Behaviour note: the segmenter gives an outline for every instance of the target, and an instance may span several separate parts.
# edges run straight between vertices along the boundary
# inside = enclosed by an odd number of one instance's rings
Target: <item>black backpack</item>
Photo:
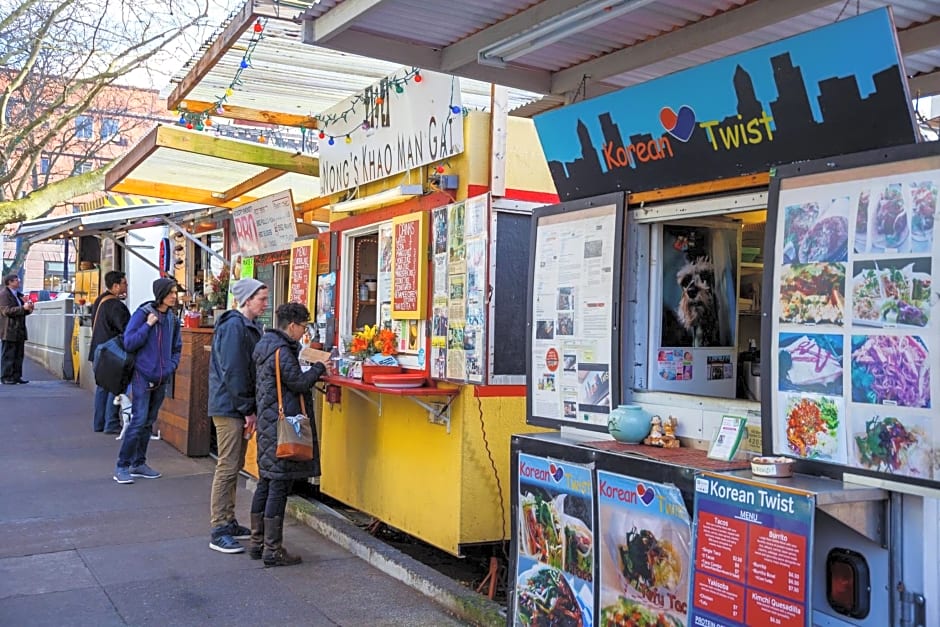
[[[124,349],[123,335],[120,334],[99,345],[96,349],[93,362],[93,370],[96,384],[110,393],[117,395],[125,392],[133,374],[135,359],[135,354]]]

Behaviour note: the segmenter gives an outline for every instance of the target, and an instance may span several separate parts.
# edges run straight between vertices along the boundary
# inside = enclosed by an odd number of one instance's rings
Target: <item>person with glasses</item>
[[[118,484],[133,484],[135,477],[150,479],[160,478],[161,474],[146,464],[146,455],[152,429],[165,395],[167,385],[179,365],[182,346],[179,320],[174,311],[178,300],[179,285],[171,278],[158,278],[153,284],[154,300],[142,304],[131,317],[124,334],[124,347],[129,352],[136,353],[134,372],[131,379],[132,401],[132,418],[122,441],[113,477]]]
[[[127,282],[125,273],[118,271],[111,271],[105,274],[105,284],[107,289],[98,296],[92,307],[91,314],[93,323],[92,328],[92,337],[89,349],[88,361],[93,363],[96,350],[98,346],[124,333],[131,315],[129,310],[123,300],[127,292]],[[98,385],[95,392],[94,407],[93,431],[111,434],[121,433],[121,423],[118,413],[118,408],[114,403],[115,395]]]
[[[325,364],[316,361],[305,373],[301,368],[298,358],[300,347],[299,341],[306,331],[310,315],[306,307],[299,303],[285,303],[276,309],[277,328],[267,330],[255,348],[253,355],[256,370],[257,456],[259,479],[250,508],[251,530],[249,554],[252,559],[262,559],[266,567],[295,565],[302,561],[300,557],[289,553],[283,547],[283,522],[288,494],[293,481],[320,475],[319,451],[313,411],[314,407],[311,391],[314,385],[326,372]],[[309,461],[295,461],[277,458],[278,404],[278,369],[280,373],[280,392],[285,416],[295,416],[305,409],[312,426],[313,459]]]

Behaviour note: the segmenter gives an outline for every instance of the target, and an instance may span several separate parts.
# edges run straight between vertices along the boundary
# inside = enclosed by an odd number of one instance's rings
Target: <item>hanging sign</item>
[[[703,473],[695,478],[695,516],[692,587],[690,594],[688,624],[721,627],[742,627],[752,625],[772,625],[782,627],[802,627],[811,625],[810,580],[815,502],[812,494],[787,488],[772,487],[767,484]]]
[[[427,258],[428,242],[426,212],[417,212],[393,219],[392,297],[392,319],[423,319],[426,306],[427,282]]]
[[[314,311],[313,303],[314,289],[316,278],[316,262],[318,242],[315,238],[294,243],[291,248],[290,264],[289,266],[290,278],[288,296],[288,301],[304,304],[310,311]]]
[[[565,200],[622,190],[643,191],[768,171],[773,165],[916,142],[917,137],[906,80],[900,63],[895,29],[889,11],[884,8],[782,40],[536,116],[535,123],[559,196]]]
[[[234,252],[243,256],[249,256],[289,249],[297,237],[296,221],[291,191],[286,190],[240,206],[232,212],[234,239]]]
[[[463,153],[463,117],[459,79],[449,75],[403,68],[317,116],[320,131],[319,152],[321,195],[326,196]]]

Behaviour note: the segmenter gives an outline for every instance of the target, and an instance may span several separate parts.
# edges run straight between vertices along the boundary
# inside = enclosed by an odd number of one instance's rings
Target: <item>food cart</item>
[[[936,613],[927,610],[937,593],[936,411],[929,407],[939,381],[927,365],[937,298],[927,295],[937,245],[926,232],[936,209],[937,145],[914,145],[916,138],[888,11],[879,11],[540,116],[535,120],[563,203],[533,213],[528,314],[528,423],[559,428],[558,433],[513,437],[512,625],[859,625],[936,624]],[[649,417],[676,418],[679,449],[613,441],[606,433],[621,404],[638,404]],[[749,431],[738,455],[712,455],[728,416],[742,421]],[[892,381],[880,359],[905,363],[916,376]],[[790,477],[761,477],[749,456],[767,456],[773,471]],[[870,128],[869,119],[878,121],[870,134],[846,133],[847,128]],[[821,49],[829,51],[823,67],[813,67]],[[688,86],[708,84],[708,92],[691,93]],[[860,155],[834,155],[876,148]]]

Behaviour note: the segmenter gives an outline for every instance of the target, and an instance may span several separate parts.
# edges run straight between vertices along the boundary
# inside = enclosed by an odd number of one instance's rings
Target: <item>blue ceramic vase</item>
[[[640,443],[650,433],[650,417],[647,412],[638,405],[628,404],[618,406],[610,412],[608,420],[608,431],[616,441],[628,443]]]

